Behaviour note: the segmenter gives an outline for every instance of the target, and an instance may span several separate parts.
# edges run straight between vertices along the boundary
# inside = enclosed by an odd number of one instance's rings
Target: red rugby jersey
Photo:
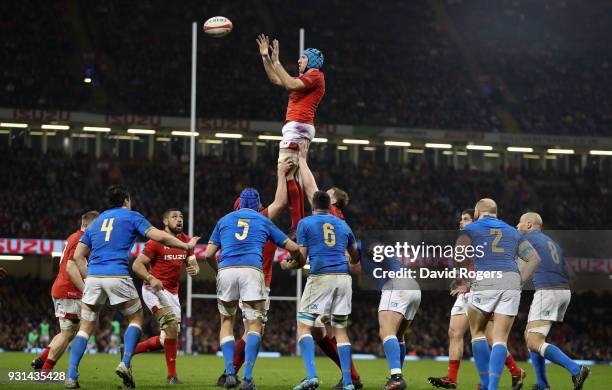
[[[325,93],[325,80],[323,72],[317,69],[312,69],[305,74],[297,78],[304,83],[305,88],[301,90],[292,91],[289,96],[285,122],[294,121],[313,125],[316,110]]]
[[[72,282],[67,271],[67,261],[73,258],[75,251],[77,245],[84,232],[79,229],[70,235],[67,239],[66,245],[62,254],[59,271],[53,284],[51,292],[52,297],[59,298],[80,299],[82,298],[82,294]]]
[[[179,280],[182,267],[187,262],[187,258],[193,254],[193,250],[188,252],[180,249],[168,247],[156,241],[149,240],[145,245],[142,253],[151,260],[150,265],[151,266],[150,273],[156,278],[162,282],[163,288],[173,294],[178,294],[179,288]],[[178,233],[177,238],[184,242],[189,242],[190,237],[183,233]],[[149,284],[145,280],[143,284]]]

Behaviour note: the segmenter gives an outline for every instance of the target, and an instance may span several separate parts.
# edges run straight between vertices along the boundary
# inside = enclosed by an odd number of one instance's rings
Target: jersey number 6
[[[106,233],[105,237],[105,241],[109,241],[110,237],[113,227],[114,218],[109,218],[111,219],[104,219],[101,227],[101,231]]]
[[[246,238],[248,234],[249,228],[248,220],[246,219],[239,219],[237,223],[238,228],[239,227],[243,227],[243,230],[241,234],[237,233],[235,233],[235,235],[236,239],[241,241],[245,239]]]
[[[323,223],[323,229],[324,241],[326,245],[330,247],[334,246],[336,242],[336,238],[333,225],[329,223],[325,223],[324,225]]]

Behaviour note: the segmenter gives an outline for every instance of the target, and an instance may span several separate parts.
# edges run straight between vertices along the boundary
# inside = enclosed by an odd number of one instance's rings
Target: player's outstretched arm
[[[290,259],[283,259],[280,265],[283,270],[298,269],[303,267],[306,263],[307,252],[307,248],[298,246],[298,244],[293,241],[289,239],[285,243],[284,247],[290,254]]]
[[[314,194],[318,189],[314,176],[308,165],[306,157],[308,152],[308,146],[300,147],[299,156],[299,168],[300,174],[302,178],[304,191],[308,200],[312,207],[312,201]]]
[[[297,78],[294,78],[288,74],[282,65],[279,60],[279,42],[275,39],[272,46],[272,53],[271,60],[273,64],[273,68],[283,87],[287,90],[293,91],[296,90],[302,90],[306,88],[306,87],[303,81]]]
[[[149,273],[147,269],[147,265],[150,264],[151,260],[149,257],[141,253],[137,257],[134,261],[132,268],[134,272],[140,279],[145,280],[157,291],[163,290],[163,285],[159,280]]]
[[[269,37],[261,33],[256,40],[259,47],[259,51],[262,58],[263,63],[265,71],[271,83],[278,86],[283,86],[281,81],[277,75],[274,69],[274,65],[270,57],[269,52]]]
[[[350,264],[358,264],[360,261],[360,254],[359,252],[357,243],[354,243],[346,248],[350,257]]]
[[[218,272],[218,268],[217,259],[216,261],[215,255],[219,248],[218,246],[210,242],[209,242],[206,248],[206,250],[204,256],[205,260],[210,266],[216,274]]]
[[[199,265],[198,263],[195,255],[192,255],[187,258],[187,265],[186,269],[187,273],[191,276],[196,276],[199,272]]]
[[[529,280],[537,268],[541,260],[540,256],[537,252],[533,247],[529,241],[525,240],[519,244],[518,250],[518,254],[521,259],[527,263],[524,266],[521,271],[521,280],[522,284]]]
[[[196,236],[192,237],[188,243],[184,242],[164,231],[160,230],[156,228],[151,228],[147,233],[147,238],[161,243],[167,246],[184,250],[188,251],[194,248],[198,241],[199,241],[200,237]]]
[[[277,183],[275,196],[274,200],[267,208],[268,218],[273,219],[278,216],[280,212],[284,209],[287,203],[287,187],[286,176],[289,171],[295,166],[291,161],[286,160],[278,164],[277,173]]]

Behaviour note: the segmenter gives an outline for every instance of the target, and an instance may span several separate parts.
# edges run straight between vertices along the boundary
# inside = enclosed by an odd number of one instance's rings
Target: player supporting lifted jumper
[[[71,234],[66,241],[66,245],[62,254],[59,271],[52,287],[51,293],[54,305],[55,315],[59,319],[60,331],[43,351],[32,363],[33,369],[41,369],[45,371],[52,371],[56,363],[61,357],[78,331],[81,313],[81,300],[84,283],[72,259],[80,239],[87,228],[99,214],[97,211],[90,211],[82,215],[80,229]]]
[[[131,362],[134,350],[139,339],[144,318],[139,295],[129,275],[129,254],[138,235],[160,242],[165,245],[188,251],[194,248],[199,238],[195,237],[186,243],[171,235],[154,227],[141,214],[131,210],[132,205],[130,195],[125,187],[114,185],[107,190],[107,198],[110,208],[102,213],[87,229],[81,238],[75,250],[74,260],[82,277],[86,278],[83,293],[80,328],[72,344],[70,364],[65,384],[65,388],[79,388],[78,377],[78,366],[85,351],[89,337],[94,334],[99,313],[104,305],[109,304],[114,309],[118,309],[130,321],[124,336],[125,349],[122,359],[115,372],[122,379],[125,386],[134,388],[135,384],[131,369]],[[91,252],[88,263],[85,257]]]
[[[533,365],[536,373],[537,382],[532,390],[550,390],[546,374],[546,359],[566,369],[572,376],[574,389],[580,390],[590,373],[590,368],[578,364],[567,356],[563,351],[556,346],[546,342],[546,338],[553,322],[562,322],[571,298],[571,292],[569,286],[569,277],[572,273],[566,264],[561,247],[553,240],[541,231],[543,223],[541,216],[533,212],[529,212],[522,215],[517,227],[525,239],[530,242],[540,256],[542,261],[536,270],[533,277],[535,292],[529,313],[525,336]]]
[[[259,195],[255,189],[249,188],[242,191],[240,198],[240,210],[229,213],[219,220],[212,233],[205,252],[205,258],[217,275],[217,293],[221,324],[220,329],[220,343],[226,369],[226,388],[237,387],[237,378],[234,369],[234,358],[235,340],[233,335],[236,310],[240,299],[244,305],[243,313],[247,320],[248,332],[245,349],[245,362],[244,377],[238,388],[246,390],[257,390],[253,381],[253,370],[261,341],[263,321],[266,315],[265,310],[266,292],[264,275],[262,271],[262,249],[268,239],[289,251],[296,262],[303,265],[305,261],[297,245],[275,226],[273,222],[259,213],[261,206]],[[218,264],[214,254],[221,248],[221,257]]]
[[[180,331],[181,315],[181,308],[178,294],[180,274],[183,265],[187,265],[187,273],[192,276],[198,275],[199,267],[193,251],[188,252],[180,249],[168,247],[156,241],[150,240],[146,244],[144,250],[135,260],[132,266],[133,271],[144,281],[142,288],[143,301],[156,318],[160,326],[160,335],[151,337],[137,345],[134,354],[164,349],[165,358],[167,367],[167,384],[181,384],[176,372],[177,340]],[[189,242],[190,237],[183,233],[183,214],[179,209],[171,208],[164,212],[162,218],[164,226],[164,231],[185,242]]]
[[[355,238],[348,224],[339,218],[329,214],[330,198],[326,192],[318,191],[313,196],[313,214],[299,222],[297,233],[297,238],[303,258],[310,257],[310,273],[300,301],[298,317],[298,330],[299,344],[307,371],[307,377],[293,390],[308,390],[315,389],[320,385],[316,374],[314,341],[311,333],[318,316],[330,317],[333,336],[336,338],[342,375],[342,390],[355,390],[351,376],[351,347],[346,328],[348,324],[348,317],[351,312],[352,282],[345,254],[348,250],[351,264],[356,264],[360,261]],[[293,261],[282,260],[281,267],[285,269],[300,268],[304,265]]]
[[[457,384],[458,372],[463,354],[463,349],[464,345],[463,338],[469,329],[469,325],[467,317],[468,308],[467,299],[469,295],[469,289],[466,282],[458,279],[458,283],[451,289],[450,296],[456,296],[456,300],[451,310],[448,333],[449,339],[449,360],[448,364],[447,375],[443,377],[429,377],[428,380],[433,386],[441,388],[453,389],[457,388]],[[513,356],[508,352],[505,363],[511,375],[511,382],[512,390],[518,390],[522,388],[526,374],[524,370],[518,366]],[[467,209],[460,212],[459,229],[462,230],[468,225],[474,222],[474,209]],[[492,339],[493,323],[492,318],[487,325],[486,336],[490,347],[493,343]],[[473,263],[471,262],[469,267],[473,269]]]

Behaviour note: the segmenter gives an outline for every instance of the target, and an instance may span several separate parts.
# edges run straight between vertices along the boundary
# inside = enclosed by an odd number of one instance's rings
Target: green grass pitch
[[[260,390],[292,389],[306,374],[301,358],[286,357],[277,359],[259,358],[254,369],[255,383]],[[177,361],[177,370],[180,378],[184,383],[179,389],[215,389],[213,385],[224,367],[220,357],[205,355],[207,356],[178,356]],[[115,355],[98,354],[84,356],[80,368],[80,386],[86,389],[122,389],[122,382],[113,372],[120,358]],[[133,367],[137,388],[145,388],[158,389],[167,387],[165,382],[166,370],[163,354],[159,353],[136,355],[133,361]],[[417,362],[405,362],[404,372],[408,385],[408,389],[433,389],[427,382],[427,377],[444,375],[446,371],[446,362],[419,361]],[[388,372],[385,359],[366,361],[358,359],[355,363],[364,383],[366,389],[380,389],[384,383]],[[591,366],[592,372],[584,387],[585,390],[597,390],[612,389],[612,366]],[[36,355],[16,352],[0,353],[0,370],[31,370],[30,362]],[[329,389],[339,381],[340,373],[336,366],[325,358],[317,358],[317,370],[321,384],[320,389]],[[548,365],[548,378],[553,390],[572,389],[570,376],[560,367]],[[474,365],[468,361],[463,361],[459,373],[459,389],[475,389],[478,382]],[[61,389],[64,385],[50,384],[18,384],[12,385],[2,384],[0,389],[23,389],[28,388],[51,389]],[[530,390],[535,377],[531,366],[525,362],[519,362],[520,366],[527,370],[528,374],[524,388]],[[510,389],[509,374],[505,371],[500,389]],[[57,370],[67,370],[68,356],[64,355],[57,366]]]

